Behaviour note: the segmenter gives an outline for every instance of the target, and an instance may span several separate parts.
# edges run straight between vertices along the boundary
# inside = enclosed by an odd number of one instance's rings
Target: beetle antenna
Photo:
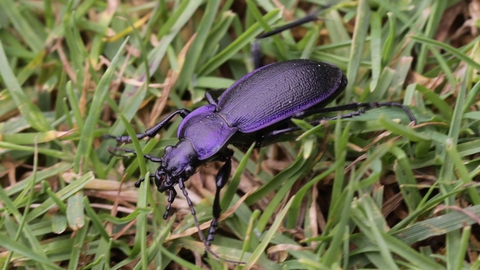
[[[180,178],[178,182],[179,186],[179,187],[182,191],[182,192],[186,199],[194,219],[195,226],[197,227],[198,233],[200,240],[204,243],[205,249],[205,250],[218,260],[222,260],[230,263],[239,264],[246,264],[245,262],[226,259],[221,257],[213,251],[211,250],[209,245],[208,245],[200,227],[200,225],[196,215],[196,211],[195,210],[192,202],[189,197],[184,184],[184,179]]]

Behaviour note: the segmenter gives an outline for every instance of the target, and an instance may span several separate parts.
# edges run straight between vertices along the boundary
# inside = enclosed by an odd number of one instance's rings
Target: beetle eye
[[[166,146],[164,150],[165,153],[167,153],[171,151],[173,147],[171,146]]]
[[[187,166],[189,167],[186,167],[184,171],[186,175],[190,176],[191,175],[194,173],[194,168],[191,166]]]

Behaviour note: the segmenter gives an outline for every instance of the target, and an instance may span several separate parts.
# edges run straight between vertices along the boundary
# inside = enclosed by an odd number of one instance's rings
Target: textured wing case
[[[335,98],[347,84],[347,80],[339,68],[333,65],[317,61],[300,59],[271,64],[258,69],[242,78],[223,93],[218,102],[217,112],[221,114],[232,127],[237,127],[242,133],[250,133],[266,127],[288,118],[297,112],[305,110],[313,106],[325,106]]]

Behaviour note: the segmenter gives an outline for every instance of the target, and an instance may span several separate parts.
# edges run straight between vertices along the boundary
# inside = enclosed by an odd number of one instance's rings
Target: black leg
[[[139,188],[141,184],[141,183],[145,181],[145,178],[141,177],[143,178],[141,178],[136,182],[135,182],[134,186],[137,188]],[[151,179],[155,179],[155,176],[154,175],[150,175],[149,179],[150,178]]]
[[[412,123],[413,121],[415,125],[417,121],[415,117],[409,108],[404,105],[400,103],[394,102],[372,102],[368,103],[353,103],[331,107],[325,108],[313,108],[303,111],[297,113],[293,115],[293,118],[302,118],[313,114],[333,112],[339,111],[350,110],[358,110],[348,114],[343,115],[342,118],[350,118],[362,114],[365,110],[361,109],[370,109],[382,107],[397,107],[405,111],[409,118]],[[331,121],[337,118],[330,118]]]
[[[286,24],[271,31],[260,35],[255,39],[260,39],[272,36],[273,35],[280,33],[284,31],[292,28],[312,21],[320,20],[322,19],[318,17],[318,13],[321,11],[317,11],[310,14],[305,17],[287,24]]]
[[[319,20],[321,19],[317,16],[320,11],[319,11],[312,13],[301,19],[292,22],[275,29],[266,33],[259,35],[253,42],[251,47],[251,51],[254,61],[254,68],[256,69],[262,66],[261,60],[261,56],[260,45],[258,40],[277,34],[284,31],[311,21]]]
[[[173,187],[170,189],[169,190],[169,196],[167,202],[168,202],[166,207],[166,211],[163,216],[163,218],[165,221],[168,217],[171,207],[171,206],[177,195],[177,193]]]
[[[146,137],[153,138],[174,116],[178,114],[183,118],[184,118],[191,112],[188,110],[183,108],[175,111],[168,116],[159,123],[152,127],[146,130],[145,133],[136,134],[137,139],[142,139]],[[131,142],[131,137],[127,135],[121,136],[116,136],[110,135],[106,134],[108,135],[104,135],[104,138],[109,139],[114,139],[119,143],[124,143]]]
[[[217,101],[212,95],[210,92],[205,92],[205,97],[207,100],[209,104],[217,105]]]
[[[281,129],[273,130],[268,133],[264,134],[258,139],[257,139],[255,147],[260,148],[272,143],[272,142],[280,136],[284,134],[300,130],[300,128],[296,125]],[[339,117],[336,117],[332,118],[324,118],[310,122],[308,123],[314,126],[319,124],[322,121],[334,120],[338,118]]]
[[[292,116],[294,118],[302,118],[313,114],[333,112],[347,110],[356,110],[356,111],[338,116],[335,116],[326,118],[326,117],[316,120],[309,122],[312,125],[319,125],[321,121],[335,120],[339,118],[343,119],[350,118],[361,115],[366,112],[366,109],[369,109],[383,107],[397,107],[403,109],[409,117],[410,121],[416,123],[416,119],[410,109],[402,104],[393,102],[373,102],[369,103],[353,103],[326,108],[314,108],[299,112]],[[271,131],[261,136],[261,138],[257,140],[256,147],[261,147],[267,144],[274,139],[279,136],[283,134],[299,130],[301,129],[297,126],[291,126],[285,128]]]
[[[183,194],[185,197],[189,206],[194,219],[195,226],[197,227],[199,236],[201,241],[204,243],[206,251],[207,252],[211,254],[216,258],[220,260],[223,260],[227,262],[238,264],[245,264],[245,262],[235,261],[222,258],[217,254],[211,250],[205,239],[204,235],[202,233],[198,220],[196,216],[196,212],[193,206],[193,204],[188,195],[188,193],[185,188],[184,181],[183,179],[179,179],[178,184],[179,184],[179,188],[182,190]]]
[[[207,239],[207,245],[210,245],[214,238],[214,235],[218,226],[218,220],[220,216],[221,212],[220,199],[220,192],[227,182],[230,176],[232,166],[231,163],[231,159],[233,152],[228,156],[227,156],[224,164],[217,174],[216,177],[216,191],[213,206],[213,217],[210,228],[208,232]]]

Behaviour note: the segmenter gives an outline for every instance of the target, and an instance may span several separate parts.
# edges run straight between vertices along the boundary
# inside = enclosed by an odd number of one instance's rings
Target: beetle
[[[208,249],[213,239],[221,212],[220,203],[220,192],[227,182],[231,172],[233,151],[227,147],[231,145],[248,146],[254,143],[257,148],[267,145],[283,134],[300,129],[291,122],[291,118],[303,118],[315,114],[347,110],[356,110],[353,112],[339,117],[348,118],[364,113],[366,109],[385,106],[398,107],[404,110],[412,122],[417,122],[409,108],[399,103],[389,102],[355,103],[325,108],[331,102],[343,91],[348,82],[343,72],[335,65],[314,60],[299,59],[279,62],[260,67],[249,73],[237,81],[217,99],[207,92],[206,97],[208,103],[192,111],[184,108],[176,110],[159,123],[142,133],[136,135],[137,139],[154,138],[177,114],[183,118],[177,132],[178,143],[173,146],[166,146],[163,157],[156,157],[146,154],[145,158],[160,165],[150,177],[154,182],[159,192],[169,192],[168,201],[163,218],[167,218],[172,204],[177,194],[174,188],[177,184],[184,195],[190,208],[201,239],[208,252],[218,258],[220,257]],[[185,183],[196,171],[199,166],[213,161],[224,161],[223,165],[216,175],[216,190],[213,205],[213,216],[206,240],[200,230],[193,205],[185,188]],[[131,142],[131,136],[120,136],[106,135],[105,138],[113,138],[119,143]],[[294,22],[289,25],[300,24],[314,19],[312,17]],[[114,148],[114,150],[136,153],[134,150]],[[310,124],[318,125],[321,120],[314,120]],[[271,35],[278,29],[263,35],[263,37]],[[338,117],[322,118],[330,121]],[[139,187],[144,178],[135,183]]]

